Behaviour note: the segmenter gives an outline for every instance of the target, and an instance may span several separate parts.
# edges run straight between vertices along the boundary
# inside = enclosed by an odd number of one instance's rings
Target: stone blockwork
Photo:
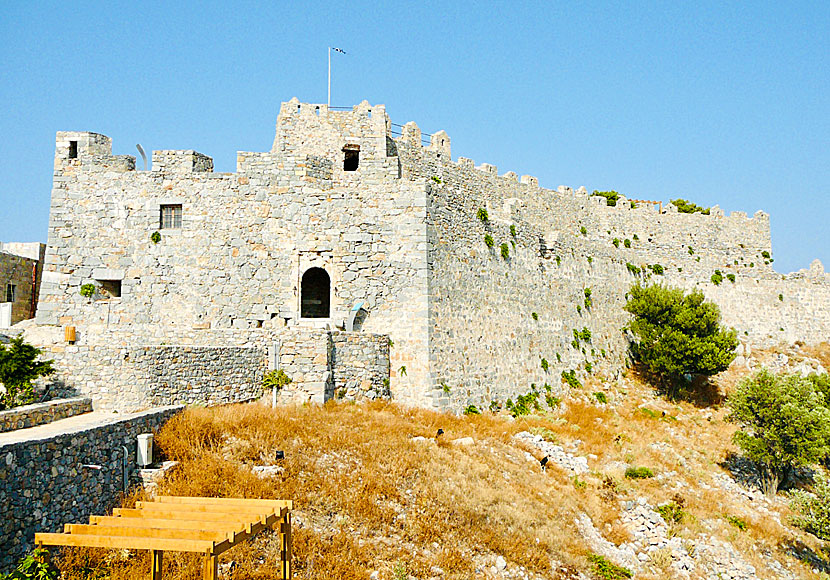
[[[4,321],[4,313],[0,313],[0,328],[5,324],[12,325],[24,320],[33,318],[35,314],[43,268],[46,245],[39,243],[28,243],[0,242],[0,303],[4,303],[0,308],[7,307],[10,303],[10,312],[5,313],[9,317],[8,321]]]
[[[271,152],[238,152],[236,173],[213,173],[211,158],[193,151],[154,151],[152,171],[136,171],[133,157],[112,157],[110,139],[94,133],[58,133],[47,258],[37,319],[41,326],[76,326],[78,339],[74,345],[51,344],[69,388],[139,405],[148,392],[115,376],[131,363],[121,351],[158,346],[259,348],[272,369],[277,354],[297,379],[280,396],[287,400],[326,400],[345,388],[344,396],[372,396],[378,392],[377,378],[388,374],[390,396],[406,404],[455,408],[501,401],[528,391],[531,384],[559,383],[561,371],[617,373],[624,361],[628,342],[621,330],[627,319],[621,307],[632,283],[649,279],[703,292],[722,307],[725,322],[736,327],[747,342],[765,345],[785,340],[824,341],[830,328],[830,281],[819,263],[808,271],[781,277],[771,266],[769,217],[764,213],[679,214],[675,208],[620,199],[614,208],[580,188],[542,189],[534,176],[500,173],[494,165],[451,156],[450,137],[442,131],[425,138],[415,123],[406,123],[396,139],[384,107],[364,102],[345,112],[292,100],[281,105]],[[338,345],[338,328],[389,336],[388,362],[370,342]],[[181,214],[181,228],[162,228],[162,207]],[[329,305],[326,318],[305,318],[302,304]],[[100,289],[90,300],[80,295],[79,287],[90,282]],[[305,278],[314,269],[324,270],[329,284]],[[205,376],[203,397],[216,388]],[[724,276],[719,286],[710,280],[717,270]],[[361,356],[371,367],[361,371]]]
[[[138,434],[154,431],[180,409],[170,407],[124,417],[110,416],[95,423],[83,423],[75,428],[52,431],[54,424],[0,435],[0,504],[3,508],[3,517],[0,523],[0,570],[7,570],[24,552],[31,549],[35,531],[60,532],[64,523],[86,523],[89,515],[105,513],[117,504],[123,491],[124,469],[126,464],[128,479],[137,474],[136,455]],[[81,417],[75,417],[67,421],[75,421]]]
[[[79,397],[68,399],[61,399],[18,407],[11,409],[0,411],[0,433],[14,430],[27,428],[92,411],[92,401],[88,398]]]
[[[336,398],[348,400],[370,400],[389,397],[389,353],[390,347],[388,335],[368,335],[361,333],[335,332],[332,336],[332,363],[333,375],[332,380]]]

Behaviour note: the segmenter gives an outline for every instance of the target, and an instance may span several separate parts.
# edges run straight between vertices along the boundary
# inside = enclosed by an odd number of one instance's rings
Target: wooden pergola
[[[152,557],[150,576],[151,580],[161,580],[162,574],[163,552],[168,551],[199,553],[204,555],[203,580],[216,580],[218,576],[218,556],[226,551],[269,527],[276,526],[281,538],[281,579],[292,579],[291,560],[292,547],[290,511],[294,503],[287,500],[271,500],[161,496],[152,501],[138,501],[135,509],[115,509],[112,516],[90,516],[90,524],[65,524],[65,533],[36,533],[35,544],[41,546],[65,546],[149,550]]]

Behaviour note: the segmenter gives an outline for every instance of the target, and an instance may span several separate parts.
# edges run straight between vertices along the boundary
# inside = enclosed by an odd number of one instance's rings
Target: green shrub
[[[688,201],[680,198],[669,201],[677,208],[679,213],[700,213],[708,216],[710,212],[710,208],[704,208]]]
[[[728,402],[731,412],[729,420],[740,424],[741,428],[733,436],[735,442],[748,458],[757,465],[761,474],[761,487],[767,495],[774,495],[788,475],[795,468],[819,462],[830,454],[830,411],[825,406],[825,398],[811,379],[793,375],[774,375],[763,369],[753,376],[743,380],[729,397]]]
[[[486,208],[480,207],[477,211],[476,217],[483,223],[487,223],[489,219],[488,212]]]
[[[561,262],[561,260],[560,256],[557,255],[555,258],[555,259],[557,266],[559,266]]]
[[[95,293],[95,285],[91,283],[86,283],[88,284],[83,284],[80,288],[80,295],[87,298],[91,298]]]
[[[49,553],[45,548],[36,547],[31,554],[27,555],[19,560],[18,564],[14,570],[7,574],[0,573],[0,580],[58,580],[60,574],[58,570],[48,564],[49,557]]]
[[[714,285],[718,286],[722,282],[723,278],[722,274],[720,270],[716,270],[713,274],[710,279]]]
[[[678,524],[683,522],[689,514],[683,510],[683,501],[681,498],[680,501],[674,499],[666,504],[658,505],[655,510],[659,513],[666,523],[671,524]]]
[[[617,237],[613,238],[612,243],[616,248],[619,248],[620,241],[619,238],[615,238]]]
[[[509,257],[509,247],[507,243],[503,243],[500,245],[500,249],[501,257],[506,261]]]
[[[767,260],[771,260],[771,256],[769,251],[764,250],[764,251],[761,252],[762,257]]]
[[[601,392],[594,392],[593,395],[598,402],[602,404],[607,404],[608,400],[607,395],[603,392],[599,391]]]
[[[489,234],[485,234],[484,238],[484,242],[487,247],[492,249],[494,246],[494,241],[493,237]]]
[[[592,264],[593,260],[593,257],[591,256],[587,256],[587,260],[588,264]]]
[[[463,414],[466,415],[480,415],[480,412],[478,408],[474,405],[469,405],[464,409]]]
[[[602,580],[622,580],[632,577],[632,572],[626,568],[617,565],[609,561],[602,555],[592,554],[587,557],[593,565],[594,573]]]
[[[438,184],[442,183],[442,181],[440,177],[436,176],[432,176],[431,179],[434,182]]]
[[[517,234],[516,226],[513,224],[511,224],[509,230],[512,237],[515,238]]]
[[[662,265],[658,264],[654,264],[650,266],[650,268],[655,275],[664,275],[664,269]]]
[[[736,279],[736,278],[735,274],[731,273],[727,273],[726,276],[727,279],[733,284],[735,283]]]
[[[577,313],[581,315],[582,311],[582,307],[581,305],[577,305],[576,307]]]
[[[579,343],[577,339],[573,339],[575,340],[572,340],[571,345],[573,348],[578,350],[579,348]]]
[[[817,471],[814,476],[814,482],[811,493],[799,489],[791,492],[791,498],[790,507],[797,515],[792,518],[792,524],[825,541],[830,540],[830,481],[824,471]]]
[[[585,298],[591,298],[592,294],[592,291],[590,287],[586,287],[583,291]]]
[[[157,231],[156,231],[152,233],[150,237],[151,241],[155,244],[159,243],[161,240],[161,234]]]
[[[532,312],[531,315],[531,316],[534,321],[538,321],[538,314],[536,312]]]
[[[580,228],[580,232],[583,236],[587,236],[587,229],[585,226],[581,226]]]
[[[581,340],[586,342],[590,342],[592,337],[591,331],[586,327],[582,327],[584,328],[579,332],[578,336]]]
[[[639,241],[639,238],[637,234],[634,234],[632,238],[635,241]]]
[[[687,249],[689,255],[693,255],[695,253],[693,248],[690,245]]]
[[[779,301],[782,302],[783,302],[783,294],[779,294],[778,297]]]
[[[273,389],[280,390],[285,386],[293,382],[291,378],[285,373],[283,369],[279,369],[270,371],[263,376],[263,387],[266,389]]]
[[[40,377],[54,374],[53,360],[36,360],[43,351],[25,342],[22,336],[12,338],[8,345],[0,344],[0,383],[5,387],[5,393],[0,393],[0,411],[34,402],[33,381]]]
[[[442,392],[448,395],[451,393],[451,388],[445,383],[441,383],[441,386]]]
[[[646,287],[636,284],[629,290],[629,297],[624,309],[635,317],[627,326],[636,338],[631,348],[634,359],[644,365],[648,373],[658,380],[662,387],[669,387],[669,394],[674,397],[679,380],[686,374],[709,376],[725,370],[736,356],[735,351],[738,344],[735,331],[723,328],[720,323],[720,311],[716,304],[706,302],[703,293],[695,291],[687,295],[683,290],[656,285]]]
[[[515,405],[510,398],[506,403],[506,407],[513,417],[517,417],[530,414],[533,411],[540,411],[541,407],[538,401],[539,393],[533,390],[525,395],[518,395]]]
[[[731,525],[744,532],[748,527],[746,521],[739,517],[726,514],[725,513],[724,517]]]
[[[557,352],[556,355],[557,361],[561,363],[561,357],[560,353]]]
[[[625,248],[631,248],[631,240],[626,238],[623,242]]]
[[[586,361],[584,366],[587,373],[591,374],[593,370],[593,366],[591,362],[590,361]]]
[[[547,404],[549,408],[553,409],[558,407],[561,403],[561,398],[554,396],[550,394],[546,394],[545,399]]]
[[[489,410],[493,413],[497,413],[501,408],[501,406],[499,402],[495,400],[491,400],[489,404]]]
[[[619,198],[619,193],[616,191],[602,191],[594,190],[591,196],[598,196],[606,198],[606,206],[616,206],[617,202]]]
[[[637,266],[631,263],[627,263],[626,266],[629,272],[635,276],[640,274],[641,273],[641,269]]]
[[[581,388],[582,386],[581,382],[577,379],[575,370],[564,371],[564,369],[561,374],[562,379],[567,383],[569,387],[574,388]]]
[[[625,472],[625,477],[631,479],[645,479],[654,477],[654,473],[650,468],[644,467],[628,467]]]
[[[549,366],[549,364],[546,358],[542,358],[541,361],[541,368],[546,372],[548,372]]]

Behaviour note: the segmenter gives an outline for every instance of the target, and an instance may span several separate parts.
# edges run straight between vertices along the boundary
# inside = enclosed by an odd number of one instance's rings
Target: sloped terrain
[[[775,579],[782,578],[820,578],[825,562],[818,539],[788,525],[790,514],[784,494],[769,501],[757,488],[755,470],[738,456],[731,438],[736,426],[724,421],[727,413],[714,389],[705,403],[673,403],[659,397],[633,374],[613,379],[589,378],[582,386],[539,388],[541,409],[515,419],[504,412],[457,417],[385,403],[269,408],[259,404],[190,409],[170,421],[156,438],[158,449],[181,464],[158,487],[163,494],[278,498],[295,500],[295,577],[320,579],[617,578],[613,569],[598,570],[606,561],[629,569],[635,578]],[[73,550],[59,559],[65,578],[133,578],[143,576],[150,566],[144,553]],[[251,543],[226,552],[219,568],[226,578],[276,578],[277,538],[265,533]],[[747,366],[776,365],[782,370],[827,368],[827,349],[792,348],[785,352],[749,353],[718,379],[724,391],[749,370]],[[192,558],[171,554],[165,561],[167,578],[198,578],[200,564]]]

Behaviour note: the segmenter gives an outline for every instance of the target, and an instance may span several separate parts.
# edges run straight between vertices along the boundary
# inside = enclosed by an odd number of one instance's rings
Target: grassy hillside
[[[603,562],[627,566],[637,578],[818,578],[824,561],[818,540],[788,525],[789,511],[783,495],[770,502],[752,486],[753,471],[737,457],[731,437],[735,427],[724,421],[726,410],[714,405],[666,402],[633,376],[616,380],[593,379],[580,388],[558,387],[552,390],[563,401],[516,420],[505,413],[457,417],[385,403],[268,408],[258,404],[189,409],[170,421],[156,437],[157,449],[181,464],[160,486],[161,494],[293,499],[295,506],[295,577],[322,579],[616,578]],[[145,553],[74,550],[59,559],[65,578],[134,578],[144,576],[150,565]],[[254,541],[227,552],[219,562],[225,578],[274,578],[279,553],[276,537],[264,533]],[[166,578],[199,578],[196,559],[172,554],[165,558]],[[743,371],[733,371],[719,378],[726,390]],[[627,478],[637,466],[650,469],[654,477]],[[279,466],[264,477],[253,472],[252,466]],[[276,450],[285,451],[285,460],[275,460]],[[546,470],[538,460],[550,456]]]

